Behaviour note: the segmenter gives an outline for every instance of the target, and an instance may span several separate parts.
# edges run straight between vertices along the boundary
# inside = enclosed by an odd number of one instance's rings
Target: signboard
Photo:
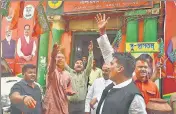
[[[145,8],[152,8],[153,6],[153,2],[151,1],[143,1],[127,2],[119,2],[119,0],[108,0],[110,1],[106,0],[102,1],[98,0],[93,0],[89,1],[84,0],[80,1],[64,1],[64,13],[74,13],[83,12],[87,11],[92,12],[103,10],[110,10],[114,9],[119,10],[138,9]]]
[[[159,46],[158,42],[139,42],[137,43],[126,43],[126,52],[133,52],[137,53],[140,52],[138,53],[151,52],[159,52]]]

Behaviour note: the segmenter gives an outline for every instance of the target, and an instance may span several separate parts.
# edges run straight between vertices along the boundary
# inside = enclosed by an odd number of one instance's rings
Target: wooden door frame
[[[73,32],[72,39],[72,46],[70,47],[72,47],[70,59],[70,66],[73,68],[74,63],[73,62],[75,55],[74,57],[75,53],[75,42],[74,42],[76,38],[74,37],[77,35],[93,35],[100,34],[96,31],[89,31],[83,32],[85,31],[80,31],[78,32]],[[116,30],[110,30],[105,33],[109,34],[116,34]]]

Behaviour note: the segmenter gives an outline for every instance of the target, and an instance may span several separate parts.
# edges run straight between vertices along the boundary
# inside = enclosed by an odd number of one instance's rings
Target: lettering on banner
[[[142,42],[138,43],[126,43],[126,51],[129,52],[159,52],[159,46],[157,42],[147,42],[143,43],[145,42],[141,43]]]

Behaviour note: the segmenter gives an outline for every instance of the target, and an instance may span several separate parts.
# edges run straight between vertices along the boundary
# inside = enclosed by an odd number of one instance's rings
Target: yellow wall
[[[97,25],[95,19],[90,19],[88,20],[70,20],[69,27],[70,30],[75,31],[81,31],[94,30],[98,30],[97,27]],[[107,29],[116,29],[120,28],[121,24],[121,20],[117,17],[118,18],[114,18],[110,19],[107,25]]]

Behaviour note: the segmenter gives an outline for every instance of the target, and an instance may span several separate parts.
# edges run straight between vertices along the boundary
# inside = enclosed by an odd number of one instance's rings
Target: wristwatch
[[[27,96],[28,95],[24,95],[23,98],[23,103],[24,101],[24,100]]]

